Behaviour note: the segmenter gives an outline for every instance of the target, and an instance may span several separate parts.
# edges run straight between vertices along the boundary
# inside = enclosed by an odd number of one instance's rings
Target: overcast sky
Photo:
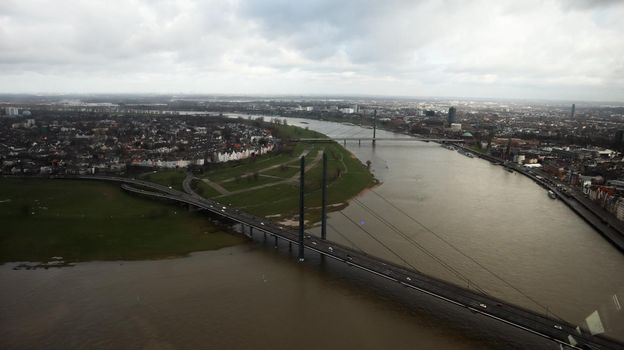
[[[624,0],[382,0],[376,1],[354,0],[256,0],[0,0],[0,92],[121,92],[276,94],[355,94],[415,96],[518,98],[624,101]]]

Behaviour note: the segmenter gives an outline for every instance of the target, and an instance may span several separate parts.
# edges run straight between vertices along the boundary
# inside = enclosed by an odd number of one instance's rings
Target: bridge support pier
[[[267,238],[266,232],[263,232],[263,238],[265,242]]]
[[[293,251],[292,250],[292,242],[289,241],[288,246],[289,252]]]
[[[346,140],[347,139],[343,140],[343,145],[346,146]]]
[[[253,238],[253,227],[250,226],[249,228],[250,238]]]
[[[361,144],[361,139],[358,139],[358,146],[362,145]]]
[[[278,247],[278,236],[276,235],[274,235],[274,248],[277,249]]]

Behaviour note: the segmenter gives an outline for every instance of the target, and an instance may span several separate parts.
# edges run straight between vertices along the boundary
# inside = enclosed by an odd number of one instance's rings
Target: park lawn
[[[265,172],[258,172],[258,176],[256,177],[252,175],[250,177],[248,170],[252,167],[247,167],[247,169],[240,169],[238,174],[245,174],[245,177],[241,177],[229,178],[230,181],[224,181],[220,182],[220,185],[232,192],[246,189],[254,187],[283,181],[297,175],[299,172],[299,153],[295,153],[287,158],[285,158],[281,155],[274,157],[280,160],[279,162],[272,162],[272,165],[284,164],[287,169],[281,169],[278,167]],[[306,161],[310,163],[324,146],[319,147],[315,145],[310,145],[306,148],[310,151],[306,157]],[[252,163],[253,168],[258,168],[262,169],[268,167],[265,165],[259,167]],[[304,144],[299,145],[299,148],[305,148]],[[265,174],[270,176],[261,176],[261,174]],[[320,162],[314,167],[317,168]],[[279,176],[280,173],[285,175]]]
[[[242,178],[238,178],[232,181],[219,183],[221,186],[228,190],[232,192],[266,184],[273,183],[278,181],[282,181],[285,179],[275,179],[277,178],[259,176],[256,178],[253,176]]]
[[[261,173],[266,175],[279,177],[285,179],[287,179],[296,176],[299,172],[299,163],[295,162],[290,163],[286,164],[282,167],[280,167],[263,172]]]
[[[363,190],[375,185],[376,181],[365,166],[348,151],[336,143],[320,144],[318,149],[324,149],[328,155],[328,200],[329,210],[339,210],[345,207],[349,199],[354,197]],[[218,198],[220,202],[240,208],[260,216],[273,216],[278,215],[282,218],[293,218],[298,214],[299,184],[296,182],[277,185],[241,193],[229,195]],[[322,162],[319,162],[305,174],[305,194],[306,220],[308,224],[312,224],[320,220],[322,172]],[[307,162],[313,159],[305,157]]]
[[[293,159],[293,156],[289,154],[281,154],[269,153],[255,159],[250,158],[239,161],[235,161],[214,165],[212,169],[204,173],[202,177],[208,178],[212,181],[220,183],[225,180],[231,179],[243,175],[286,162]]]
[[[2,224],[0,232],[0,263],[12,261],[47,261],[54,256],[61,256],[67,261],[150,259],[185,255],[194,251],[211,250],[242,243],[244,238],[221,231],[199,214],[188,212],[184,207],[134,196],[124,192],[115,184],[76,180],[15,179],[2,178],[0,182],[0,220]]]
[[[220,193],[212,187],[202,181],[197,179],[193,179],[191,183],[191,186],[194,191],[201,196],[205,198],[212,198],[220,195]]]
[[[176,190],[183,191],[182,183],[186,176],[186,169],[164,169],[156,172],[150,173],[144,176],[143,180],[149,181],[160,184],[165,186],[169,186]]]

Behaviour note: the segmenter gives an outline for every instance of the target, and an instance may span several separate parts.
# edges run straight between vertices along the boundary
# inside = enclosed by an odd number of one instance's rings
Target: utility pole
[[[325,151],[323,151],[323,156],[322,160],[323,164],[322,177],[322,199],[321,218],[322,222],[321,229],[321,239],[324,240],[326,239],[326,224],[327,214],[326,210],[327,202],[327,155]]]
[[[298,259],[300,262],[304,261],[304,185],[305,163],[305,156],[302,156],[300,162],[300,189],[299,212],[299,244]]]

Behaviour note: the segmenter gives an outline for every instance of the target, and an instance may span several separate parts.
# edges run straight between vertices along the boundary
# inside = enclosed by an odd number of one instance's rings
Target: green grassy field
[[[175,189],[183,192],[182,183],[186,176],[186,169],[165,169],[153,173],[149,173],[142,177],[144,180],[154,182],[166,186],[170,186]]]
[[[216,200],[242,208],[257,215],[278,217],[284,219],[292,219],[297,213],[299,193],[298,180],[290,183],[280,183],[287,179],[298,176],[299,155],[305,151],[309,152],[306,156],[306,164],[311,164],[320,152],[326,152],[328,159],[328,205],[335,205],[329,210],[338,210],[347,205],[347,201],[363,190],[375,185],[376,181],[366,167],[348,151],[336,143],[295,143],[288,153],[274,156],[265,160],[264,165],[259,161],[236,164],[212,170],[204,175],[229,190],[239,190],[274,183],[279,183],[271,186],[223,196],[217,196]],[[306,173],[305,189],[306,207],[306,219],[310,225],[320,220],[322,169],[322,162],[318,161],[315,166]],[[282,139],[301,137],[326,137],[316,132],[289,126],[279,126],[276,134]],[[244,174],[280,164],[285,164],[259,173],[277,178],[258,177],[258,180],[248,179],[241,179],[237,182],[223,182],[224,179],[240,177]]]
[[[209,198],[217,196],[220,194],[219,192],[207,184],[200,180],[195,179],[191,182],[191,186],[196,193],[204,197]]]
[[[20,179],[0,178],[0,262],[19,261],[47,261],[53,256],[62,256],[67,261],[150,259],[184,255],[190,252],[216,249],[241,243],[245,238],[223,232],[214,227],[204,216],[188,212],[184,207],[143,198],[128,194],[119,189],[118,185],[86,181],[68,180]]]
[[[268,216],[275,216],[276,220],[293,218],[297,213],[299,193],[298,180],[288,182],[299,175],[299,156],[306,151],[306,164],[312,164],[320,151],[328,155],[328,204],[333,206],[329,210],[338,210],[347,205],[347,201],[363,190],[375,185],[376,181],[365,166],[348,151],[336,143],[293,143],[285,145],[281,151],[268,153],[257,158],[219,164],[213,164],[202,174],[196,176],[208,179],[233,193],[223,195],[207,184],[194,180],[193,185],[200,195],[242,208],[257,215]],[[306,219],[310,225],[320,220],[322,161],[317,162],[306,174],[305,194],[306,198]],[[273,135],[283,140],[298,138],[320,138],[326,136],[317,132],[292,126],[271,125]],[[165,170],[157,173],[148,175],[145,179],[179,189],[185,176],[185,172],[178,170]]]
[[[329,210],[338,210],[347,206],[347,201],[363,190],[376,184],[375,180],[366,167],[346,150],[336,143],[316,146],[328,153],[328,205],[335,205]],[[296,181],[292,183],[275,185],[246,192],[218,197],[219,201],[239,207],[256,215],[269,216],[278,216],[283,219],[293,218],[298,212],[299,185]],[[319,161],[312,169],[305,174],[305,193],[306,219],[310,224],[320,221],[321,192],[322,176],[322,162]],[[307,157],[307,162],[313,160]]]

